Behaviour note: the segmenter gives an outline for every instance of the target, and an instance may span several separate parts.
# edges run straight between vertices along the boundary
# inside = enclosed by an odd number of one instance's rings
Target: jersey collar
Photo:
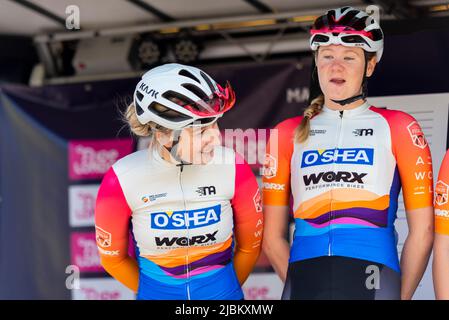
[[[365,103],[356,108],[348,110],[344,110],[343,113],[343,117],[353,117],[361,114],[367,110],[370,106],[366,100]],[[324,105],[322,111],[323,114],[329,116],[336,117],[340,118],[341,116],[340,110],[333,110]]]
[[[176,164],[171,163],[162,158],[157,149],[157,146],[151,146],[150,150],[149,148],[149,155],[151,160],[152,158],[154,162],[161,166],[168,167],[176,167]]]

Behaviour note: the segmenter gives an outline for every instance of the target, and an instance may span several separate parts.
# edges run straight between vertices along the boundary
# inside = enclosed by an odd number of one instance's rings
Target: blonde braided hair
[[[310,129],[310,120],[316,115],[320,113],[323,108],[324,102],[324,95],[320,95],[313,100],[309,106],[305,109],[303,113],[304,117],[298,126],[295,130],[295,143],[302,143],[306,141],[309,135]]]

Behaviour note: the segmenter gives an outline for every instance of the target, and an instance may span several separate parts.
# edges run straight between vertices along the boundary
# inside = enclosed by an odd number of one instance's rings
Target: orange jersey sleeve
[[[131,211],[127,203],[118,179],[112,167],[111,167],[105,175],[100,186],[96,202],[95,215],[96,240],[101,259],[101,264],[110,275],[137,293],[139,277],[139,271],[137,261],[128,255],[129,223],[131,215]]]
[[[435,215],[435,232],[442,234],[449,235],[449,203],[448,199],[449,195],[449,151],[447,151],[441,165],[437,181],[435,187],[434,195]]]
[[[271,133],[267,144],[263,170],[263,205],[285,206],[289,206],[290,194],[290,167],[294,143],[294,132],[303,117],[295,117],[284,121],[277,125]]]
[[[377,112],[381,114],[387,121],[390,127],[392,147],[392,151],[396,159],[398,169],[401,182],[405,208],[407,210],[429,207],[433,206],[433,189],[432,162],[430,150],[428,143],[418,122],[410,115],[401,111],[372,108]]]
[[[257,181],[250,167],[240,155],[236,154],[236,166],[235,189],[231,204],[233,209],[234,223],[234,231],[236,240],[236,244],[234,260],[234,265],[240,284],[243,284],[251,272],[260,254],[263,229],[263,217],[260,192]]]

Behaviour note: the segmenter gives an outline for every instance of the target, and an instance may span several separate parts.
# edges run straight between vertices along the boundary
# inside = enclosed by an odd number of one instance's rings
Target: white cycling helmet
[[[319,46],[324,46],[334,44],[352,47],[360,47],[368,52],[375,52],[377,62],[379,62],[383,53],[384,35],[377,21],[365,12],[348,6],[330,10],[325,14],[316,19],[311,30],[310,46],[313,51],[317,50]]]
[[[143,75],[134,92],[134,103],[138,120],[143,124],[153,122],[163,127],[174,130],[178,130],[191,125],[208,125],[213,123],[235,104],[235,95],[229,83],[223,88],[218,84],[207,74],[198,68],[175,63],[171,63],[153,68]]]

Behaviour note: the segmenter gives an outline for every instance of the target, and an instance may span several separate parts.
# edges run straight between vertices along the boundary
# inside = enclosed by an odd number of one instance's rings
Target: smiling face
[[[335,105],[340,106],[330,100],[342,100],[360,94],[362,89],[361,87],[363,79],[365,64],[365,57],[363,48],[349,47],[339,45],[320,46],[316,55],[316,64],[318,72],[320,86],[325,98],[325,104],[330,107]],[[370,59],[367,66],[367,77],[372,75],[376,63],[375,59]]]
[[[183,129],[180,136],[178,152],[179,157],[185,161],[194,164],[206,164],[212,160],[214,155],[214,148],[221,144],[220,135],[220,131],[216,122],[211,125],[203,127],[191,127]]]
[[[213,159],[215,147],[221,144],[221,137],[218,125],[215,121],[213,124],[201,127],[189,127],[182,129],[179,137],[177,149],[172,149],[171,152],[176,152],[177,157],[188,163],[197,164],[207,164]],[[160,131],[156,133],[156,137],[160,144],[168,148],[173,147],[173,132],[167,134]],[[169,152],[164,148],[161,153],[165,160],[173,162]]]

